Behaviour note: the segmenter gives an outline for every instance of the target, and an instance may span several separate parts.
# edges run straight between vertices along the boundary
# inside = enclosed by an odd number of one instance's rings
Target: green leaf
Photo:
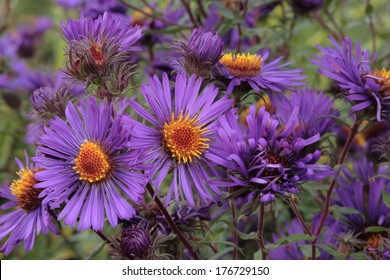
[[[286,245],[290,243],[293,243],[301,241],[312,241],[316,238],[314,236],[310,236],[306,234],[293,234],[291,235],[279,238],[276,243],[270,244],[266,246],[268,250],[274,250],[283,245]]]
[[[208,259],[213,260],[218,260],[220,259],[225,255],[231,252],[232,250],[233,252],[233,247],[228,247],[220,251],[216,254],[210,258]]]
[[[239,236],[242,240],[253,240],[258,238],[257,236],[257,232],[252,232],[248,234],[238,231],[240,230],[235,229],[231,221],[227,220],[222,220],[217,223],[222,223],[226,224],[234,233],[236,231]]]
[[[387,207],[390,207],[390,193],[389,193],[384,189],[386,188],[383,188],[382,195],[382,199],[384,203]]]
[[[383,232],[390,233],[390,229],[388,228],[377,226],[373,226],[369,227],[365,229],[365,233],[378,233]]]
[[[89,260],[95,256],[100,253],[106,244],[107,243],[103,241],[86,255],[85,260]]]
[[[340,214],[356,214],[360,216],[364,221],[365,219],[365,217],[361,212],[354,208],[347,207],[343,207],[336,205],[332,205],[330,208],[331,212],[337,213]]]

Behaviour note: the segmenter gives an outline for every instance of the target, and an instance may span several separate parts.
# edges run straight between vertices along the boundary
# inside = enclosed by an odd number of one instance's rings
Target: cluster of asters
[[[68,9],[82,9],[83,16],[61,23],[62,37],[66,43],[66,61],[61,73],[38,84],[31,85],[21,56],[31,54],[48,22],[37,22],[33,30],[24,30],[20,33],[34,33],[23,42],[3,36],[0,41],[0,88],[8,93],[25,89],[31,91],[32,114],[27,142],[36,146],[36,153],[24,163],[17,158],[19,178],[1,187],[0,195],[6,202],[1,205],[0,238],[5,240],[0,252],[7,254],[23,242],[26,251],[32,250],[37,234],[60,234],[59,223],[82,231],[91,230],[101,234],[106,226],[121,227],[121,238],[109,240],[112,258],[127,259],[144,259],[194,257],[186,251],[178,256],[178,243],[163,238],[178,229],[192,242],[194,230],[207,231],[207,222],[215,218],[209,212],[212,207],[223,209],[230,198],[238,207],[250,204],[253,210],[262,205],[269,206],[300,194],[307,182],[329,180],[337,174],[322,153],[323,137],[340,129],[336,122],[339,113],[331,97],[322,92],[306,88],[302,69],[294,68],[281,57],[273,58],[269,50],[263,49],[253,53],[232,51],[237,42],[229,42],[213,29],[217,16],[212,16],[213,6],[203,26],[192,29],[186,40],[176,44],[169,35],[158,36],[148,30],[163,29],[171,22],[182,20],[186,11],[168,8],[163,21],[148,16],[154,5],[129,19],[125,4],[115,1],[57,1]],[[382,164],[351,158],[352,167],[343,167],[330,205],[356,211],[343,212],[339,217],[325,216],[316,246],[319,259],[353,258],[355,252],[365,252],[367,256],[377,259],[389,257],[389,233],[383,230],[390,227],[390,209],[385,200],[390,193],[390,170],[384,157]],[[319,47],[321,54],[312,61],[320,67],[319,72],[331,78],[339,87],[344,99],[352,104],[351,114],[356,122],[379,123],[385,126],[390,112],[390,72],[385,69],[371,69],[372,59],[347,37],[341,45],[332,39],[333,47]],[[148,48],[160,42],[172,44],[168,54],[157,54],[150,70],[145,70],[148,79],[129,97],[136,65]],[[269,257],[275,259],[298,259],[309,258],[304,249],[311,242],[302,241],[269,250]],[[288,235],[305,233],[304,227],[297,218],[286,226],[286,233],[272,234],[274,242]],[[383,132],[374,144],[378,153],[389,148],[388,133]],[[250,12],[262,17],[278,5],[279,0]],[[313,215],[310,231],[314,233],[322,222],[321,213]],[[260,96],[249,106],[243,106],[242,101],[250,92]],[[171,216],[169,222],[160,205],[169,210]],[[312,1],[312,10],[321,5],[323,1]],[[152,198],[146,193],[152,188]],[[149,202],[157,198],[157,205]]]

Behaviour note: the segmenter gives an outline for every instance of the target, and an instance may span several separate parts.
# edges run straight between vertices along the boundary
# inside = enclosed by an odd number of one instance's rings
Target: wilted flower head
[[[306,84],[298,81],[305,79],[300,73],[304,71],[300,69],[289,69],[285,67],[292,63],[288,63],[280,64],[282,57],[276,59],[267,64],[266,61],[269,56],[269,51],[264,51],[266,52],[255,54],[250,54],[240,53],[236,54],[230,53],[225,53],[219,61],[221,65],[224,76],[230,81],[227,87],[227,94],[231,93],[235,87],[239,86],[243,83],[246,84],[255,91],[261,91],[259,90],[282,92],[280,91],[291,89],[296,86],[303,86]]]
[[[220,117],[218,125],[216,129],[218,138],[221,144],[211,158],[215,164],[226,167],[230,182],[225,182],[225,186],[237,186],[237,192],[251,195],[247,198],[251,201],[269,202],[274,200],[276,194],[299,193],[301,183],[312,180],[320,180],[332,174],[330,167],[316,164],[321,154],[319,150],[310,153],[304,149],[321,139],[319,133],[307,139],[294,136],[293,132],[298,124],[297,114],[299,108],[294,108],[289,119],[285,125],[281,127],[278,121],[270,116],[263,106],[257,113],[255,106],[251,106],[247,118],[247,126],[239,126],[238,117],[232,112]]]
[[[222,55],[223,49],[223,41],[219,34],[215,31],[211,30],[207,30],[201,27],[193,30],[187,44],[183,43],[180,45],[181,49],[180,51],[181,57],[178,62],[188,76],[195,74],[197,77],[208,78],[212,77],[212,71]]]
[[[356,43],[354,48],[351,39],[347,37],[342,42],[341,47],[333,38],[329,38],[335,47],[324,47],[318,46],[318,49],[322,52],[323,56],[316,56],[312,62],[321,67],[317,70],[324,75],[329,77],[334,80],[344,93],[346,98],[352,102],[352,112],[358,112],[364,110],[369,113],[369,116],[375,116],[378,121],[382,121],[382,118],[389,119],[390,111],[390,73],[387,69],[377,70],[372,70],[369,64],[371,59],[368,51],[362,51],[359,42]]]
[[[87,83],[87,87],[93,85],[100,93],[99,97],[106,97],[100,94],[121,94],[127,89],[134,64],[132,60],[132,52],[138,49],[134,45],[141,36],[141,31],[140,27],[133,27],[124,23],[106,12],[95,20],[83,16],[78,20],[70,20],[62,24],[62,29],[68,45],[67,53],[68,57],[65,72],[70,76],[77,80]]]
[[[138,171],[145,168],[141,163],[142,159],[138,152],[129,150],[126,146],[130,136],[128,131],[124,128],[121,115],[117,115],[113,109],[113,105],[103,101],[99,104],[95,98],[89,98],[79,103],[77,109],[70,101],[65,110],[66,120],[58,117],[49,120],[49,124],[39,138],[37,150],[39,155],[33,159],[46,169],[39,173],[37,187],[44,189],[41,196],[46,195],[44,202],[52,202],[54,206],[59,206],[66,202],[57,219],[64,219],[65,224],[74,227],[78,221],[78,230],[86,230],[92,227],[93,230],[102,230],[106,216],[111,225],[115,227],[120,219],[129,219],[135,214],[135,210],[128,200],[138,204],[142,201],[146,180],[145,176]]]
[[[7,241],[3,245],[0,250],[3,254],[8,255],[14,247],[24,242],[24,248],[26,252],[32,249],[35,241],[35,236],[42,232],[46,234],[50,231],[54,233],[59,233],[54,225],[54,220],[49,213],[50,210],[49,205],[42,203],[42,198],[39,196],[42,190],[35,187],[39,181],[38,181],[35,175],[42,170],[42,168],[30,163],[26,154],[26,166],[18,159],[15,159],[19,167],[19,179],[15,179],[10,186],[0,186],[0,197],[8,201],[0,206],[0,210],[7,211],[0,216],[0,240],[8,235]]]

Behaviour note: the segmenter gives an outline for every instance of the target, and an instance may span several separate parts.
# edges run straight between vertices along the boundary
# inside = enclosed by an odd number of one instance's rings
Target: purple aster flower
[[[283,124],[286,124],[290,118],[291,113],[295,107],[299,107],[297,118],[298,116],[299,125],[295,130],[302,138],[313,136],[318,133],[322,135],[327,132],[334,130],[335,119],[331,116],[338,116],[339,112],[333,108],[334,104],[330,97],[321,92],[313,90],[303,89],[295,91],[290,95],[271,95],[272,106],[275,108],[277,116]]]
[[[227,111],[232,105],[232,101],[228,100],[226,96],[216,101],[218,89],[212,85],[208,86],[200,93],[201,79],[197,79],[194,74],[190,79],[180,72],[177,76],[174,91],[171,91],[168,75],[164,74],[161,82],[156,76],[149,79],[149,83],[141,86],[142,93],[152,112],[150,113],[137,103],[133,102],[132,106],[136,113],[152,125],[150,127],[132,120],[128,119],[129,126],[134,126],[132,138],[128,145],[133,148],[146,149],[146,156],[153,167],[149,172],[150,177],[155,179],[151,182],[158,188],[170,172],[174,173],[167,197],[168,202],[172,196],[178,201],[182,199],[187,201],[189,206],[194,206],[196,201],[195,193],[203,204],[213,200],[210,190],[215,193],[219,193],[218,189],[210,184],[209,172],[215,172],[209,164],[209,154],[218,144],[214,141],[211,129],[217,117]]]
[[[226,168],[229,175],[230,182],[226,182],[226,186],[237,186],[237,191],[241,194],[250,194],[248,198],[251,201],[269,202],[274,200],[276,194],[299,193],[301,183],[312,180],[320,180],[332,174],[330,167],[316,164],[321,154],[318,149],[311,153],[304,149],[321,139],[319,133],[307,139],[297,137],[292,133],[298,124],[298,107],[294,108],[287,123],[282,128],[276,119],[271,118],[270,114],[262,106],[257,113],[256,108],[252,105],[246,118],[248,126],[240,126],[238,118],[234,113],[230,112],[220,118],[217,135],[220,142],[219,149],[210,158],[217,164]]]
[[[40,182],[35,187],[44,188],[41,195],[48,195],[44,198],[43,203],[51,201],[56,206],[65,205],[57,219],[64,219],[65,224],[74,227],[78,220],[78,230],[86,230],[92,227],[93,230],[102,230],[106,216],[110,224],[115,227],[118,223],[118,219],[129,219],[136,213],[126,198],[138,204],[142,201],[146,181],[145,176],[136,170],[143,168],[139,163],[139,154],[126,148],[129,137],[128,131],[124,128],[121,115],[115,114],[112,104],[102,101],[99,105],[95,98],[88,98],[76,108],[70,101],[65,110],[66,121],[58,117],[49,121],[49,126],[44,128],[44,132],[39,139],[37,150],[39,155],[33,159],[47,169],[35,175]]]
[[[222,70],[225,77],[230,80],[227,89],[227,94],[231,93],[235,87],[239,86],[242,83],[247,83],[250,87],[256,91],[264,90],[280,92],[286,89],[290,89],[296,86],[303,86],[306,84],[298,81],[305,79],[300,73],[304,71],[300,69],[289,69],[284,68],[292,63],[288,63],[280,64],[282,57],[277,58],[269,63],[265,63],[269,55],[269,51],[265,51],[264,53],[254,54],[239,54],[225,53],[219,61],[222,67]]]
[[[89,1],[85,1],[85,6],[82,10],[82,14],[87,17],[92,17],[90,18],[96,19],[100,16],[107,12],[111,14],[116,17],[118,17],[125,21],[125,17],[127,12],[127,9],[123,4],[116,0],[87,0]]]
[[[19,168],[19,179],[14,180],[10,186],[4,186],[0,187],[0,197],[9,201],[0,206],[0,210],[8,212],[0,215],[0,240],[8,236],[0,251],[6,255],[10,253],[14,247],[24,242],[24,249],[26,252],[32,249],[35,241],[35,236],[41,232],[48,234],[50,231],[56,234],[59,234],[54,224],[53,219],[49,213],[50,210],[48,205],[42,203],[42,198],[38,198],[42,190],[35,188],[39,181],[36,178],[36,173],[43,169],[30,163],[26,154],[26,166],[18,159],[15,159]]]
[[[323,56],[316,56],[312,62],[321,67],[317,70],[322,74],[334,80],[344,93],[346,98],[353,104],[352,111],[355,112],[365,110],[369,111],[370,115],[376,115],[377,121],[382,121],[382,116],[388,118],[390,114],[390,72],[385,69],[379,70],[371,70],[370,65],[370,55],[368,51],[361,50],[359,42],[356,43],[354,48],[352,41],[348,37],[344,39],[341,47],[333,38],[329,38],[335,47],[324,47],[318,46],[318,49],[322,52]]]
[[[390,167],[387,165],[381,165],[375,170],[373,163],[362,160],[353,163],[353,168],[352,172],[348,168],[344,168],[341,176],[339,176],[338,183],[336,190],[337,197],[334,203],[339,206],[357,209],[362,214],[344,214],[345,222],[350,228],[356,232],[364,232],[365,228],[372,226],[390,227],[390,208],[383,202],[382,191],[383,190],[390,194]]]
[[[222,39],[216,31],[211,30],[207,30],[203,28],[195,28],[192,32],[187,44],[183,43],[180,45],[181,51],[180,49],[181,58],[177,61],[179,64],[179,69],[183,70],[188,76],[195,74],[197,77],[208,78],[212,76],[212,71],[216,64],[222,56],[223,48],[223,43]]]
[[[51,28],[52,24],[51,20],[48,18],[39,18],[34,23],[30,25],[22,26],[18,27],[12,37],[14,43],[17,47],[17,51],[19,56],[25,58],[29,58],[33,56],[38,45],[39,44],[43,34],[49,29]]]
[[[87,83],[87,87],[93,84],[104,93],[121,94],[127,89],[134,64],[132,58],[132,52],[140,48],[133,46],[141,36],[141,31],[140,27],[133,27],[124,23],[110,14],[105,13],[96,20],[82,16],[79,20],[70,20],[62,25],[62,29],[66,40],[68,44],[68,58],[65,72],[70,76],[77,80]]]
[[[270,258],[274,260],[299,260],[310,259],[310,256],[305,255],[303,248],[306,246],[311,246],[311,241],[297,241],[299,242],[290,243],[286,245],[282,245],[276,249],[269,252]],[[340,222],[329,216],[326,221],[324,227],[323,234],[319,238],[317,244],[322,245],[333,247],[332,249],[337,250],[339,246],[339,243],[336,236],[346,230]],[[295,218],[289,223],[285,225],[285,232],[281,232],[279,236],[275,234],[272,235],[274,242],[277,242],[280,238],[295,234],[306,234],[303,227],[297,218]],[[328,260],[335,259],[335,256],[330,254],[322,248],[318,248],[320,253],[317,257],[317,259],[322,260]],[[317,226],[319,224],[320,216],[317,214],[313,221],[313,227]]]

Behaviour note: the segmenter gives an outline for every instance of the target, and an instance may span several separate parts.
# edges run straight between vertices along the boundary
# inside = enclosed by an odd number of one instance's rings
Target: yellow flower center
[[[195,157],[199,158],[209,146],[208,142],[211,140],[207,138],[203,138],[204,134],[209,131],[202,126],[195,125],[197,121],[196,116],[190,119],[188,114],[184,117],[182,112],[176,120],[174,114],[173,114],[170,122],[165,123],[163,130],[163,144],[166,150],[170,152],[171,156],[180,162],[186,163],[188,162],[192,162]]]
[[[380,85],[380,92],[384,98],[385,97],[390,96],[390,71],[384,68],[381,70],[374,70],[370,72],[370,76],[371,75],[378,77],[380,79],[375,79],[376,83]]]
[[[43,169],[35,168],[32,170],[23,168],[16,174],[20,176],[20,179],[14,180],[11,185],[11,191],[13,195],[17,198],[18,203],[21,208],[29,212],[37,208],[41,203],[41,199],[38,198],[39,193],[40,195],[41,190],[34,187],[37,183],[34,174]]]
[[[228,53],[223,55],[219,62],[226,67],[230,74],[237,77],[241,78],[248,77],[252,77],[256,76],[260,74],[263,61],[261,55],[245,54],[244,53],[238,54]]]
[[[103,150],[101,146],[96,143],[89,141],[85,140],[81,146],[78,155],[74,160],[76,165],[73,168],[80,177],[78,179],[87,181],[91,183],[100,181],[104,179],[110,171],[111,167],[108,156]]]

